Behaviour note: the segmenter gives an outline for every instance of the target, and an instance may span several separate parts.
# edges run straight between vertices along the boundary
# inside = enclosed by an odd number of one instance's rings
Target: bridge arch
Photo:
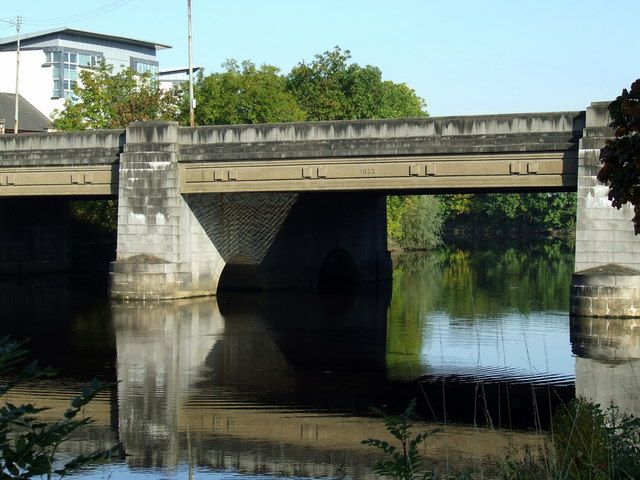
[[[267,289],[267,283],[265,277],[259,270],[257,265],[249,259],[239,255],[229,258],[220,275],[218,282],[218,291],[231,290],[245,290],[254,291]]]
[[[351,254],[344,249],[336,248],[328,253],[325,257],[321,265],[318,276],[318,288],[323,291],[337,291],[354,290],[358,284],[359,278],[359,274],[357,266]]]

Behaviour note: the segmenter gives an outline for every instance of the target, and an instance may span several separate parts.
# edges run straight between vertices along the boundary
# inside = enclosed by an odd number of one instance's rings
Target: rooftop
[[[120,36],[94,32],[86,31],[68,27],[62,27],[53,29],[29,33],[20,35],[21,42],[28,40],[51,35],[66,33],[66,34],[83,36],[102,40],[115,41],[136,45],[148,48],[154,48],[158,50],[170,48],[172,46],[151,41]],[[0,38],[0,47],[17,43],[17,36],[13,36]]]
[[[45,132],[53,127],[52,123],[46,116],[20,95],[19,98],[19,130],[22,132]],[[15,110],[15,93],[0,92],[0,119],[5,119],[5,133],[13,133],[15,122],[14,118]]]

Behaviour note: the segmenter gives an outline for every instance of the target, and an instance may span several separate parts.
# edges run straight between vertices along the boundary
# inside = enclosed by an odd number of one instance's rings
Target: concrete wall
[[[575,270],[580,271],[611,263],[614,263],[633,268],[640,269],[640,239],[634,235],[632,223],[633,211],[628,204],[619,210],[614,209],[607,197],[608,188],[595,178],[601,166],[599,159],[600,148],[604,146],[605,140],[614,134],[608,126],[610,122],[607,109],[608,102],[593,103],[586,111],[586,126],[579,150],[577,208],[576,243],[576,255]]]

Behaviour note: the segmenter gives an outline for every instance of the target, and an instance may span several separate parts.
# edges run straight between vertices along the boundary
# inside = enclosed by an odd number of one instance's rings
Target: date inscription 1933
[[[360,174],[363,175],[375,175],[376,172],[374,168],[361,168],[360,170]]]

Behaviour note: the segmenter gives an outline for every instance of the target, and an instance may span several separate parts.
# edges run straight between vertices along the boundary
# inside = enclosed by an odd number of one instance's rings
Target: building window
[[[46,63],[53,65],[53,88],[52,97],[57,98],[74,98],[73,89],[77,82],[80,68],[92,67],[96,65],[99,59],[99,55],[81,53],[77,53],[69,51],[53,51],[45,53],[46,57]]]
[[[148,72],[154,77],[158,77],[158,64],[150,63],[138,60],[134,60],[132,63],[132,66],[137,73],[143,74]]]

